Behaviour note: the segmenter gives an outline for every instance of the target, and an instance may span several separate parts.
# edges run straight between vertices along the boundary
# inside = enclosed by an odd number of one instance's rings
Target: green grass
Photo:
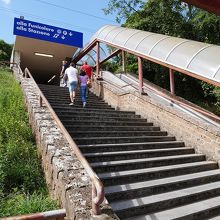
[[[25,214],[49,210],[57,208],[56,203],[48,198],[48,194],[41,166],[40,160],[38,157],[37,150],[28,121],[28,117],[24,105],[22,92],[20,86],[11,73],[5,70],[0,70],[0,217],[21,214]]]
[[[14,192],[13,194],[9,194],[4,200],[1,205],[0,210],[0,215],[1,217],[6,216],[23,215],[21,214],[34,213],[41,212],[55,209],[58,207],[57,206],[54,201],[53,201],[48,197],[47,192],[45,192],[35,191],[35,192],[31,194],[27,194],[19,192]]]

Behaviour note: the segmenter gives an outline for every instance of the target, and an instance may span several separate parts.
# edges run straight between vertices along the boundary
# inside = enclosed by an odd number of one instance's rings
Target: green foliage
[[[122,19],[127,19],[130,15],[131,13],[136,12],[138,13],[136,9],[136,8],[141,7],[143,6],[144,2],[143,0],[110,0],[108,4],[108,7],[104,9],[103,10],[106,15],[111,14],[115,12],[117,13],[116,20],[119,24],[120,23]]]
[[[30,202],[30,207],[32,201],[36,201],[37,195],[36,191],[38,192],[46,189],[46,185],[44,180],[40,162],[38,158],[36,146],[33,138],[31,129],[28,122],[28,118],[26,114],[22,96],[22,92],[19,85],[10,72],[4,71],[0,71],[0,190],[0,213],[9,213],[6,215],[20,214],[20,212],[12,212],[22,207],[21,213],[26,213],[27,209],[22,208],[23,205],[29,207],[26,203]],[[17,205],[16,209],[13,209],[12,202],[16,203],[17,200]],[[39,201],[44,198],[39,194]],[[14,189],[16,189],[15,197],[13,197]],[[29,200],[26,195],[32,195]],[[50,209],[50,207],[45,206],[46,209]],[[32,212],[31,208],[28,213]]]
[[[5,201],[1,203],[1,198],[0,201],[1,204],[0,209],[0,217],[4,217],[11,216],[26,214],[33,213],[41,212],[55,209],[57,208],[57,204],[46,196],[44,195],[48,193],[49,192],[46,192],[36,191],[31,194],[27,194],[23,193],[17,191],[15,188],[13,194],[9,194],[4,200]]]
[[[106,62],[101,65],[101,69],[109,71],[113,73],[115,73],[118,69],[119,66],[118,65],[116,62]]]
[[[197,40],[205,42],[215,44],[219,44],[220,46],[220,17],[202,10],[198,10],[196,14],[192,20],[193,25],[194,24],[196,31]]]
[[[170,0],[164,1],[166,0],[149,0],[140,12],[132,14],[127,21],[126,20],[125,26],[142,30],[150,31],[151,32],[158,33],[175,36],[179,37],[182,30],[183,21],[183,17],[181,13],[183,9],[177,3],[177,1]]]
[[[0,40],[0,61],[10,61],[11,51],[12,53],[12,48],[13,46],[9,44],[8,44],[2,40]]]

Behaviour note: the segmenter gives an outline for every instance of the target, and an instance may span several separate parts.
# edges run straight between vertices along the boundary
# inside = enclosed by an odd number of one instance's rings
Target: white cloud
[[[9,5],[11,2],[11,0],[0,0],[7,5]]]

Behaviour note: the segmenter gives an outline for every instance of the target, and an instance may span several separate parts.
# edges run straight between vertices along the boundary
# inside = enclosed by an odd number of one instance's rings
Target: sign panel
[[[62,44],[73,46],[77,47],[82,48],[83,44],[83,35],[82,33],[57,27],[44,24],[31,21],[17,18],[14,18],[14,30],[13,34],[16,35],[42,40]]]

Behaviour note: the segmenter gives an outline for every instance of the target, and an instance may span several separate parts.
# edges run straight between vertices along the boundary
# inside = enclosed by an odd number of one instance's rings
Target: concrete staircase
[[[104,184],[107,199],[115,212],[120,219],[145,220],[169,220],[173,219],[184,220],[220,219],[220,171],[217,163],[205,160],[205,156],[201,154],[195,154],[194,149],[184,146],[183,142],[177,141],[159,128],[133,112],[115,110],[101,99],[90,93],[88,99],[86,108],[83,108],[78,94],[74,106],[69,106],[69,98],[68,89],[55,86],[39,85],[53,108],[85,156]]]

